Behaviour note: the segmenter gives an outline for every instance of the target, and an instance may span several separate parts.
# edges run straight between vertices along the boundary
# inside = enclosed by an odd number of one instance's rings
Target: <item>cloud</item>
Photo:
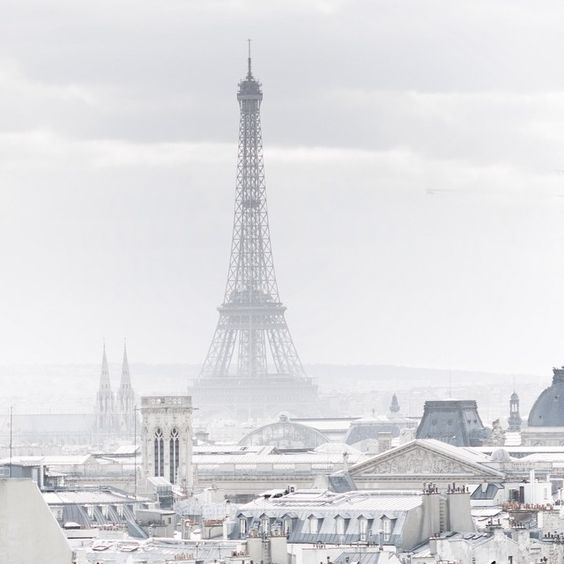
[[[97,344],[109,326],[136,341],[148,360],[202,360],[216,319],[214,309],[222,294],[232,218],[238,111],[235,92],[246,65],[246,37],[253,37],[254,68],[264,87],[263,118],[267,181],[276,265],[294,336],[306,361],[361,361],[495,368],[535,369],[560,352],[562,260],[564,81],[561,68],[563,5],[559,2],[476,0],[375,1],[371,0],[254,1],[108,0],[88,4],[58,0],[49,3],[7,1],[0,26],[0,246],[4,267],[0,301],[5,360],[76,360],[98,355]]]

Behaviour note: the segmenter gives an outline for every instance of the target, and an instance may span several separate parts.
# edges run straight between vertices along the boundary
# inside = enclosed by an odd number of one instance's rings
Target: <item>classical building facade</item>
[[[495,468],[488,456],[469,449],[456,447],[437,440],[415,440],[351,466],[347,473],[358,490],[386,489],[420,489],[426,483],[432,482],[441,491],[446,491],[454,483],[468,485],[478,485],[484,482],[496,482],[505,479],[505,473]]]
[[[150,396],[141,398],[143,471],[146,478],[161,477],[173,484],[177,484],[185,491],[190,492],[193,486],[192,469],[192,402],[190,396]]]

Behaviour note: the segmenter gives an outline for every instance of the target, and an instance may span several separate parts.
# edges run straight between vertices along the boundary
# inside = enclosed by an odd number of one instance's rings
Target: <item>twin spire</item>
[[[100,392],[103,388],[110,387],[110,381],[109,368],[106,351],[106,346],[104,341],[103,348],[103,354],[100,378]],[[129,369],[127,353],[127,345],[125,340],[124,343],[121,378],[120,389],[126,387],[131,388],[130,374]]]
[[[134,423],[135,411],[135,395],[131,385],[130,373],[127,352],[127,345],[124,341],[121,377],[119,389],[114,395],[112,391],[106,349],[104,342],[99,388],[96,400],[96,422],[97,432],[104,435],[125,433],[130,432]]]

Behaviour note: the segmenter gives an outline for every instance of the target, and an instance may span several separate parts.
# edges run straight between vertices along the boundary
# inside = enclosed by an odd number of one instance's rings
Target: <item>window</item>
[[[338,515],[335,519],[335,531],[337,535],[344,535],[345,533],[345,521],[343,517],[339,516]]]
[[[283,528],[285,537],[286,536],[290,535],[292,531],[292,521],[290,517],[286,517],[283,522]]]
[[[381,518],[382,530],[382,541],[389,541],[393,531],[394,520],[384,516]]]
[[[366,541],[367,535],[367,527],[368,523],[366,518],[362,516],[360,517],[359,518],[359,525],[360,541]]]
[[[177,428],[172,428],[169,444],[170,453],[169,451],[170,482],[173,484],[175,483],[178,476],[179,458],[179,434]]]
[[[246,534],[247,526],[247,522],[245,518],[240,518],[239,523],[240,534],[241,538],[244,538]]]
[[[261,533],[267,535],[265,534],[269,534],[270,524],[270,519],[266,516],[262,516],[261,519]]]
[[[162,430],[159,428],[155,431],[154,440],[154,476],[160,477],[164,477],[164,442]]]
[[[312,515],[309,518],[309,533],[312,534],[317,534],[318,532],[318,518]]]

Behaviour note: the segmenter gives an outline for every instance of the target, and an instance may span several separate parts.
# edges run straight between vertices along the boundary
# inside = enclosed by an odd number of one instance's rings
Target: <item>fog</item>
[[[53,0],[46,2],[4,2],[0,31],[0,248],[3,266],[0,287],[0,363],[5,365],[98,364],[103,340],[116,352],[127,336],[133,362],[196,365],[205,357],[223,294],[231,236],[238,115],[235,87],[246,70],[246,37],[253,37],[253,66],[265,92],[262,113],[270,219],[276,271],[290,329],[304,363],[393,365],[541,375],[549,382],[551,365],[564,362],[563,314],[564,166],[564,78],[561,71],[563,5],[558,2],[435,1],[413,2],[312,1],[308,2],[182,1],[100,2],[89,4]]]

